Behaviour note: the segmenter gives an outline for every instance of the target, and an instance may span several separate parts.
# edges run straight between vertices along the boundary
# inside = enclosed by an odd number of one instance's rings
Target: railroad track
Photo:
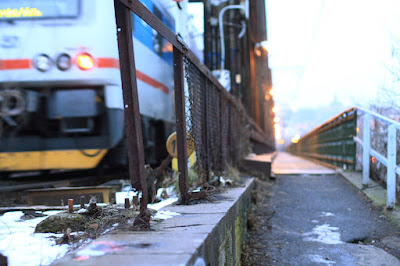
[[[0,179],[0,206],[5,207],[11,206],[16,204],[19,205],[27,205],[27,198],[28,190],[46,188],[69,187],[92,186],[102,185],[105,182],[115,179],[128,179],[129,177],[127,172],[119,169],[104,169],[100,172],[95,170],[79,171],[74,171],[51,173],[41,174],[39,173],[21,176],[13,175],[6,179]]]

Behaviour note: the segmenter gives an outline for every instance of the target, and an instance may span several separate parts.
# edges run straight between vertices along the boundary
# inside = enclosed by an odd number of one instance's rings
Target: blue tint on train
[[[158,55],[160,57],[171,66],[173,65],[173,55],[171,45],[163,38],[150,26],[140,18],[132,13],[133,19],[132,19],[134,31],[133,36],[148,48]],[[171,31],[175,32],[174,26],[175,27],[174,23],[170,21],[161,9],[157,8],[151,0],[142,0],[141,2],[161,20]]]

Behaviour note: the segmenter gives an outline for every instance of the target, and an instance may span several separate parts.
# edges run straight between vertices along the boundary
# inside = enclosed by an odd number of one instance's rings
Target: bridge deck
[[[272,164],[272,172],[275,174],[334,174],[336,171],[321,165],[305,159],[300,157],[295,156],[285,152],[279,152]]]
[[[252,218],[253,224],[249,232],[247,243],[247,264],[252,265],[378,265],[383,262],[387,265],[400,265],[400,230],[384,218],[379,208],[375,208],[361,194],[359,188],[351,186],[352,180],[361,180],[361,176],[352,172],[344,172],[328,168],[313,162],[281,151],[272,163],[272,172],[280,176],[273,182],[265,182],[259,181],[256,192],[257,196],[257,201]],[[346,175],[352,175],[350,180]]]

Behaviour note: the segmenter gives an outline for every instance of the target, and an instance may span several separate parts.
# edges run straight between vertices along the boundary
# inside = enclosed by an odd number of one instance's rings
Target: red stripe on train
[[[97,61],[97,67],[102,68],[120,68],[119,61],[118,59],[114,58],[98,58]]]
[[[5,70],[24,69],[28,69],[32,67],[31,60],[29,59],[5,59],[1,60],[0,58],[0,70]]]
[[[163,92],[168,94],[169,92],[169,88],[163,84],[149,76],[138,70],[136,70],[137,79],[138,79],[147,84]],[[114,58],[98,58],[97,61],[97,66],[100,68],[119,68],[119,60]]]
[[[4,60],[0,60],[0,70],[11,70],[24,69],[28,69],[32,68],[31,59],[6,59]],[[169,88],[163,84],[142,72],[136,69],[137,80],[138,79],[147,84],[165,93],[169,94]],[[97,67],[102,68],[118,68],[118,70],[120,66],[119,64],[119,60],[114,58],[97,58],[96,63],[97,63]]]
[[[136,70],[136,74],[137,78],[138,79],[151,86],[152,86],[161,91],[168,94],[169,92],[169,88],[163,84],[154,79],[149,76],[138,70]]]

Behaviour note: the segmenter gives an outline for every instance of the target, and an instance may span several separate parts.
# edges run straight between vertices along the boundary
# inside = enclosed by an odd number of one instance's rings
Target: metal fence
[[[397,151],[397,143],[400,143],[400,139],[398,135],[400,128],[400,123],[374,112],[359,107],[355,107],[344,112],[315,129],[300,139],[298,143],[290,145],[287,150],[294,154],[315,159],[345,168],[359,170],[361,166],[363,178],[362,183],[364,187],[368,187],[370,182],[371,170],[376,170],[379,164],[383,164],[385,175],[375,171],[373,178],[378,182],[386,184],[387,192],[387,208],[394,208],[396,203],[396,193],[398,189],[398,183],[396,179],[396,175],[400,175],[400,168],[398,164],[400,160]]]
[[[257,124],[248,117],[242,104],[226,91],[206,66],[201,63],[180,38],[171,31],[138,0],[114,0],[116,16],[121,75],[124,98],[129,164],[132,183],[135,188],[142,191],[141,210],[140,214],[135,221],[148,223],[149,214],[147,212],[148,197],[144,169],[144,158],[139,111],[132,34],[131,11],[137,15],[173,45],[174,81],[175,113],[176,119],[179,183],[180,198],[182,204],[188,204],[190,199],[187,162],[187,132],[194,138],[197,161],[197,170],[203,182],[207,182],[211,172],[221,173],[228,164],[235,164],[249,152],[251,138],[261,143],[268,143],[267,138]],[[188,92],[184,90],[185,78],[188,85]]]
[[[355,169],[356,163],[356,145],[353,139],[357,134],[357,109],[351,108],[328,121],[313,130],[301,138],[298,143],[292,144],[287,148],[288,152],[298,155],[311,158],[347,169]]]

